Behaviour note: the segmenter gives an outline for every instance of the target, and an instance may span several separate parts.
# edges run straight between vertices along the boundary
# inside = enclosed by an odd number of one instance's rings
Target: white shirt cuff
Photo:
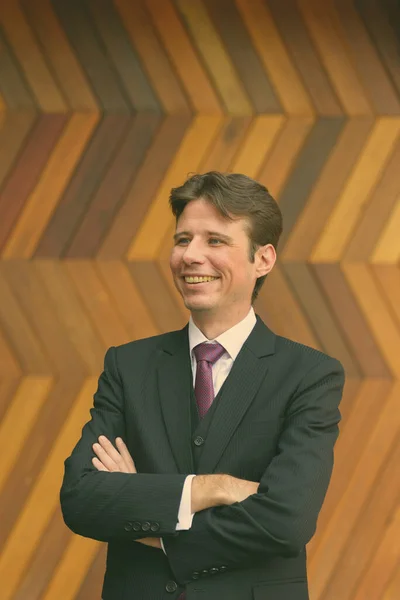
[[[193,474],[186,477],[182,492],[180,507],[178,513],[178,522],[175,530],[186,530],[190,529],[192,524],[194,513],[191,512],[191,494],[192,480],[197,475]]]
[[[192,524],[193,518],[195,513],[191,513],[191,493],[192,481],[196,474],[191,474],[186,477],[183,488],[182,493],[180,505],[178,513],[178,522],[176,526],[176,530],[186,530],[190,529]],[[161,547],[165,554],[166,553],[162,538],[160,538]]]

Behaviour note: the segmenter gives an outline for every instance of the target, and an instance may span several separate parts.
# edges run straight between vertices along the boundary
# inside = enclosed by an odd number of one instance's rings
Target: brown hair
[[[228,219],[233,220],[231,215],[246,217],[248,222],[249,250],[249,260],[254,263],[256,250],[261,246],[272,244],[276,250],[283,227],[281,210],[265,186],[245,175],[237,173],[224,174],[216,171],[212,171],[204,174],[195,174],[189,177],[184,184],[171,190],[169,201],[172,210],[177,222],[187,204],[193,200],[204,198],[215,206],[222,215]],[[257,279],[252,295],[251,302],[255,301],[267,275],[263,275]]]

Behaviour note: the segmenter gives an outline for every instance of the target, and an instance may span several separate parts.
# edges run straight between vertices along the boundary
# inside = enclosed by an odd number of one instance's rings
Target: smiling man
[[[177,224],[169,263],[175,284],[191,316],[183,329],[108,349],[89,421],[71,456],[66,461],[61,501],[65,522],[76,533],[109,543],[103,600],[159,600],[166,598],[217,600],[308,600],[306,545],[313,535],[331,475],[334,445],[338,435],[339,407],[345,376],[340,362],[321,352],[273,333],[254,311],[253,304],[269,272],[273,269],[282,225],[281,210],[263,185],[243,175],[213,172],[192,176],[181,186],[171,191],[170,204]]]

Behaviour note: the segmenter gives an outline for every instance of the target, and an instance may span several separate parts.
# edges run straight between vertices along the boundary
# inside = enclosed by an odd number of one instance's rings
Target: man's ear
[[[257,278],[268,274],[273,268],[275,264],[277,257],[275,248],[272,244],[268,244],[258,248],[255,257],[257,266],[256,269]]]

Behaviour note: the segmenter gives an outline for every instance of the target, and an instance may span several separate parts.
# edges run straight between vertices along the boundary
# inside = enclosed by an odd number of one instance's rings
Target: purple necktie
[[[203,418],[209,409],[214,399],[214,390],[212,374],[212,365],[225,353],[225,348],[218,343],[211,343],[203,342],[196,346],[193,350],[196,360],[195,394],[200,418]],[[185,592],[182,592],[177,600],[185,600],[186,596]]]
[[[210,343],[204,342],[194,347],[193,351],[197,361],[195,384],[195,394],[200,418],[203,418],[211,406],[214,399],[214,390],[212,374],[212,365],[225,353],[225,349],[220,343]]]

